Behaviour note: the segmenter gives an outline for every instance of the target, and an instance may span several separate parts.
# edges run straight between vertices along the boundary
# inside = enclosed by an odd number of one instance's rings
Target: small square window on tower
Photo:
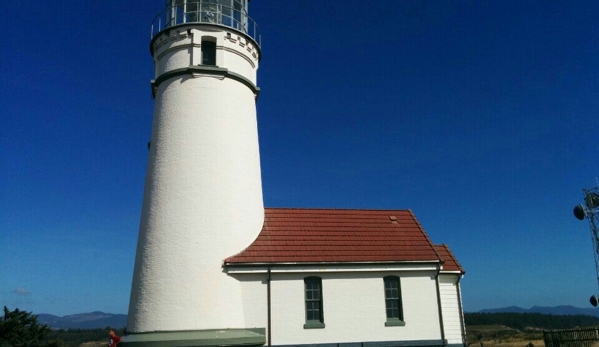
[[[201,44],[202,60],[202,65],[216,66],[216,42],[206,40],[202,40]]]

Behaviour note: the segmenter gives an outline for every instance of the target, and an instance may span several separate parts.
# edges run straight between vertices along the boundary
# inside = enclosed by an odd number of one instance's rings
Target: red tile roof
[[[359,210],[324,209],[266,208],[265,219],[262,231],[254,242],[241,252],[224,260],[227,265],[237,264],[276,263],[349,263],[372,262],[438,262],[442,259],[427,235],[410,210]]]
[[[447,245],[444,244],[440,245],[435,245],[435,249],[436,249],[438,253],[444,261],[443,267],[442,271],[458,271],[462,274],[466,274],[464,270],[451,251]]]

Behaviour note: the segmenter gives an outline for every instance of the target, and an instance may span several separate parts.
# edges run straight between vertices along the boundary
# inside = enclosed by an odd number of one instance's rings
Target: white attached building
[[[433,244],[410,210],[279,209],[267,208],[264,225],[259,236],[247,249],[225,260],[224,267],[227,274],[248,285],[248,298],[267,298],[248,301],[243,311],[250,312],[256,326],[267,325],[267,344],[275,346],[307,345],[330,346],[441,346],[445,345],[464,346],[465,338],[459,282],[464,272],[447,246]]]
[[[261,53],[261,36],[257,25],[248,15],[248,0],[168,0],[166,8],[153,22],[150,48],[155,67],[151,85],[155,103],[148,164],[125,341],[122,346],[164,347],[203,346],[310,346],[335,347],[431,346],[464,345],[465,337],[459,282],[464,272],[447,247],[434,245],[410,210],[264,209],[263,202],[255,102],[258,96],[257,71]]]

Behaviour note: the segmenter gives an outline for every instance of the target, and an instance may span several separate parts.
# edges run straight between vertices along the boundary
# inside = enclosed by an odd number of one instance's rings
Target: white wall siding
[[[443,321],[445,330],[445,337],[449,344],[463,344],[462,329],[462,314],[459,303],[458,296],[458,288],[459,284],[457,280],[459,275],[455,275],[440,275],[439,278],[440,294],[442,306]]]
[[[231,275],[232,277],[241,282],[241,286],[242,310],[245,323],[244,327],[249,328],[263,328],[267,327],[267,305],[267,274],[260,274]]]
[[[406,272],[363,273],[328,273],[274,274],[271,284],[272,300],[272,345],[346,342],[441,340],[434,273]],[[322,278],[324,321],[326,327],[322,329],[304,329],[305,317],[304,286],[303,279],[308,276],[318,276]],[[401,278],[402,297],[405,326],[385,326],[386,318],[383,276],[396,275]]]

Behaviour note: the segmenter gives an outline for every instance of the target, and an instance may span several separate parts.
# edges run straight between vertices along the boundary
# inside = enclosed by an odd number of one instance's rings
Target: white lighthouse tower
[[[250,245],[262,228],[264,217],[255,102],[259,91],[255,80],[260,56],[260,34],[257,26],[248,15],[248,0],[168,0],[166,8],[153,22],[150,49],[155,65],[155,77],[151,84],[155,103],[149,157],[128,318],[126,345],[143,346],[258,345],[264,343],[264,327],[250,326],[242,308],[242,283],[223,270],[223,260]]]

